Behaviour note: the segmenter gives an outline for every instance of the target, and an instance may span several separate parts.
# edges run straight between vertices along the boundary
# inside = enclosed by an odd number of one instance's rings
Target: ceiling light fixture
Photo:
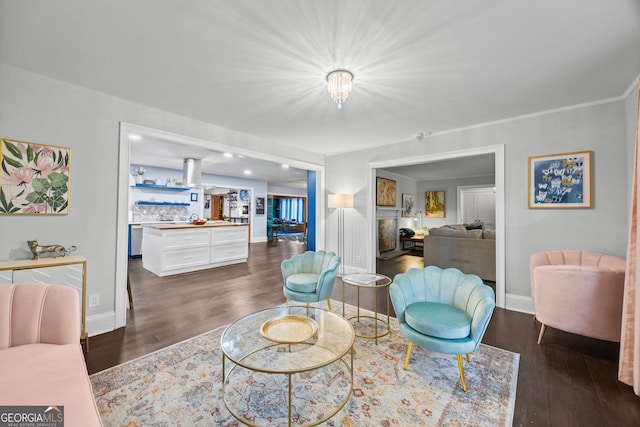
[[[138,141],[142,139],[142,137],[140,135],[136,134],[129,134],[129,139],[132,140]]]
[[[234,156],[232,155],[234,154],[230,153],[225,152],[223,155],[225,156],[223,157],[230,158]]]
[[[245,170],[244,169],[244,174],[247,175],[251,175],[252,171],[251,173],[251,170],[247,170],[249,169]]]
[[[339,69],[331,72],[325,77],[328,83],[328,91],[330,94],[332,99],[336,102],[338,109],[341,109],[343,104],[349,95],[352,89],[353,74],[346,70]]]
[[[289,167],[289,165],[287,164],[283,164],[280,166],[284,169],[288,169]]]

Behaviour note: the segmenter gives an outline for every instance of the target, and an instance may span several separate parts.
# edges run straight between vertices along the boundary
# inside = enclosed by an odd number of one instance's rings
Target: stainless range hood
[[[185,158],[183,162],[183,185],[191,187],[202,187],[201,174],[201,159]]]

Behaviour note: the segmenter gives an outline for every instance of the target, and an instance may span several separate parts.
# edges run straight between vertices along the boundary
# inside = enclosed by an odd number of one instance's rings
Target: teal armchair
[[[462,354],[466,354],[467,362],[470,361],[469,354],[474,352],[480,343],[485,332],[495,307],[495,295],[492,288],[484,284],[478,276],[464,273],[454,268],[444,269],[434,266],[423,268],[412,268],[406,273],[396,275],[390,287],[390,297],[398,320],[401,333],[409,342],[403,369],[407,369],[413,343],[428,350],[449,354],[457,354],[462,389],[466,392]]]
[[[288,305],[289,300],[308,303],[313,302],[318,302],[326,299],[330,310],[331,308],[329,299],[332,292],[335,280],[338,274],[340,259],[335,253],[322,251],[308,251],[303,254],[295,255],[290,259],[282,261],[281,268],[284,284],[283,290]]]

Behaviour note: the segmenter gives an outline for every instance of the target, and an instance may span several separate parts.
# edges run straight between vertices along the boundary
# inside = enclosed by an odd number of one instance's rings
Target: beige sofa
[[[0,285],[0,406],[43,406],[42,415],[63,417],[64,427],[89,427],[102,425],[93,394],[80,342],[80,310],[77,290],[67,286],[35,283]]]
[[[424,239],[424,266],[434,265],[443,268],[457,268],[464,273],[478,275],[481,279],[496,282],[495,230],[484,230],[480,229],[468,230],[463,225],[450,225],[437,228],[431,228]]]

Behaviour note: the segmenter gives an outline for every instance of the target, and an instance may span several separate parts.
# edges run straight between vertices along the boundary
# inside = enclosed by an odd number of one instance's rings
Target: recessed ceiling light
[[[129,134],[129,139],[139,141],[137,140],[141,140],[143,138],[139,135],[135,134]]]
[[[245,156],[243,155],[235,155],[239,158],[245,158]]]
[[[282,168],[284,169],[288,169],[289,167],[289,165],[287,164],[282,164]]]
[[[251,170],[244,170],[244,174],[247,175],[251,175],[252,171],[251,173]]]
[[[234,156],[233,155],[232,153],[224,153],[224,157],[230,158]]]

